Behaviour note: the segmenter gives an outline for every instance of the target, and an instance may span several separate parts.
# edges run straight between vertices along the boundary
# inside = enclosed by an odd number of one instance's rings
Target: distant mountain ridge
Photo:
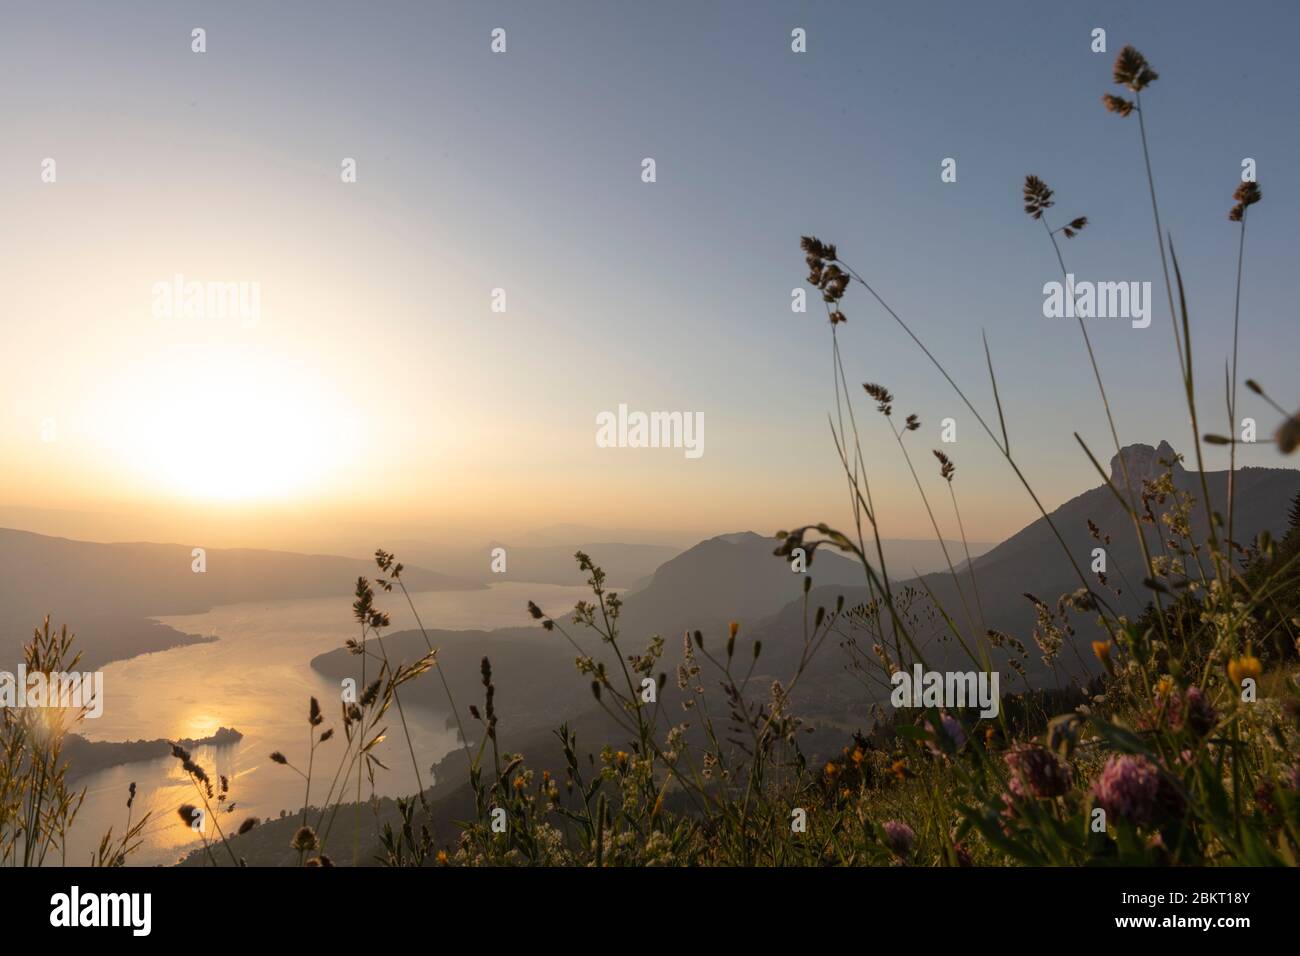
[[[977,628],[994,628],[1016,636],[1030,647],[1029,676],[1042,682],[1047,676],[1030,638],[1034,622],[1034,607],[1024,595],[1029,592],[1049,604],[1084,585],[1070,559],[1082,571],[1090,586],[1118,612],[1136,616],[1150,601],[1150,592],[1141,584],[1147,573],[1132,522],[1108,487],[1100,485],[1064,503],[1049,513],[1050,520],[1039,518],[972,562],[980,599],[977,605],[968,575],[960,568],[956,585],[949,573],[933,573],[903,584],[929,590],[964,631],[969,627],[965,610],[968,605]],[[1290,506],[1300,490],[1300,469],[1247,467],[1236,470],[1234,537],[1244,545],[1266,530],[1276,536],[1284,531]],[[1143,482],[1167,470],[1159,463],[1177,457],[1167,441],[1155,446],[1140,444],[1122,448],[1138,496]],[[1201,475],[1177,464],[1170,470],[1174,488],[1187,493],[1196,501],[1191,518],[1193,535],[1202,541],[1208,532],[1208,515],[1202,504]],[[793,602],[761,625],[769,646],[782,647],[801,629],[802,605]],[[809,603],[833,607],[840,593],[849,607],[870,599],[866,588],[821,587],[818,581]],[[1205,472],[1212,511],[1225,512],[1228,471]],[[1142,531],[1152,554],[1162,554],[1158,528],[1143,522]],[[1090,571],[1096,547],[1105,550],[1106,583]],[[939,627],[922,643],[941,661],[950,646],[938,644]],[[1080,656],[1090,666],[1095,663],[1085,643],[1092,637],[1091,627],[1079,627]],[[1063,550],[1051,525],[1059,532],[1069,552]],[[1122,477],[1117,472],[1113,482],[1123,491]],[[1094,537],[1089,521],[1098,528]]]
[[[667,632],[725,624],[730,620],[756,621],[776,612],[802,593],[805,575],[794,571],[789,563],[774,557],[778,539],[750,531],[717,535],[698,544],[660,566],[649,581],[626,598],[625,622],[632,626]],[[818,586],[850,587],[863,584],[865,573],[856,560],[823,550],[807,573]],[[937,541],[923,542],[887,538],[883,543],[889,567],[907,567],[906,557],[928,568],[939,566],[943,558]],[[972,545],[972,554],[980,553],[985,546]],[[946,542],[949,552],[960,543]],[[600,562],[599,552],[592,553],[593,560]]]
[[[214,606],[247,601],[321,597],[350,594],[358,576],[375,574],[373,560],[248,549],[206,549],[204,573],[194,573],[191,545],[132,543],[105,544],[44,536],[30,532],[0,529],[0,670],[15,663],[34,629],[48,613],[55,628],[65,625],[78,635],[83,667],[95,667],[109,661],[200,640],[148,619],[159,616],[202,612]],[[457,590],[483,587],[416,567],[408,567],[404,575],[412,590]]]
[[[660,544],[629,543],[606,539],[575,539],[575,543],[539,545],[520,544],[509,540],[492,540],[471,548],[453,547],[422,541],[396,541],[389,546],[402,560],[447,573],[454,571],[454,576],[487,585],[504,581],[579,586],[585,584],[587,574],[579,570],[574,555],[580,550],[593,556],[598,556],[612,583],[621,588],[631,588],[636,582],[653,574],[658,567],[681,552],[682,548]],[[493,552],[497,547],[505,551],[505,572],[494,571]]]
[[[675,714],[680,694],[672,677],[682,658],[683,632],[699,629],[714,653],[724,643],[728,621],[739,621],[742,655],[759,639],[763,643],[751,686],[765,689],[775,680],[788,681],[804,646],[805,608],[801,593],[805,577],[773,554],[776,541],[750,531],[708,538],[661,565],[644,588],[626,596],[620,625],[622,654],[640,654],[655,633],[665,637],[663,656],[656,667],[671,676],[660,692],[660,702]],[[431,631],[440,666],[458,702],[480,699],[479,660],[490,657],[504,732],[514,736],[539,733],[591,709],[585,679],[574,671],[574,649],[558,634],[534,624],[496,631]],[[983,613],[967,593],[976,626],[1001,629],[1025,642],[1031,654],[1026,666],[1034,686],[1049,686],[1052,680],[1031,640],[1035,608],[1023,595],[1027,591],[1050,603],[1081,584],[1046,520],[1041,517],[973,561]],[[1096,546],[1107,549],[1108,586],[1091,582],[1122,611],[1135,613],[1147,603],[1141,559],[1130,520],[1103,484],[1051,510],[1050,517],[1086,575]],[[795,711],[820,728],[866,729],[873,696],[849,672],[842,642],[854,637],[869,654],[871,638],[844,621],[816,656],[794,691]],[[1300,470],[1247,468],[1237,472],[1237,535],[1244,541],[1266,528],[1276,535],[1285,529],[1290,502],[1300,490]],[[841,594],[847,609],[870,599],[860,566],[824,548],[809,569],[808,619],[818,606],[833,608]],[[965,632],[969,626],[949,572],[895,581],[895,595],[908,588],[919,605],[928,603],[928,587]],[[932,666],[943,667],[953,642],[943,643],[940,617],[918,614],[920,640]],[[1158,459],[1173,451],[1166,446],[1131,446],[1126,451],[1135,481],[1154,476]],[[334,680],[357,675],[357,658],[340,649],[314,658],[312,668]],[[418,631],[386,636],[387,651],[397,659],[413,659],[427,649]],[[571,623],[571,607],[547,607],[543,609],[580,641],[587,653],[609,653],[587,633]],[[437,683],[421,682],[410,691],[427,707],[445,710],[445,695]],[[1214,508],[1222,508],[1227,474],[1214,471],[1206,475]],[[1175,468],[1174,486],[1200,497],[1200,475]],[[1090,663],[1091,625],[1079,622],[1080,657]],[[1021,686],[1006,673],[1002,692]],[[961,586],[969,588],[969,576],[959,568]],[[1203,512],[1192,523],[1203,532]],[[1099,539],[1088,528],[1090,518],[1098,527]]]

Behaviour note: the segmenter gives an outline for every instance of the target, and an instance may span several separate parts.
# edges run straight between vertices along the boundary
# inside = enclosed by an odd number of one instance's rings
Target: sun
[[[305,426],[302,411],[283,395],[271,395],[264,384],[250,390],[247,383],[229,383],[234,386],[219,390],[197,389],[193,395],[166,410],[158,423],[160,436],[167,436],[157,449],[152,470],[156,478],[184,496],[199,498],[238,500],[284,496],[300,489],[310,471],[312,450],[299,439]]]
[[[147,382],[136,381],[123,409],[115,414],[120,426],[112,445],[136,476],[136,482],[176,497],[230,502],[288,498],[327,483],[336,467],[350,419],[310,374],[287,363],[251,362],[244,356],[215,352],[173,363],[151,374]]]

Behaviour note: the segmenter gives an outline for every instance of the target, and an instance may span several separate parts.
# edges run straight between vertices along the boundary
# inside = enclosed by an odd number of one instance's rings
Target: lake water
[[[231,604],[200,614],[158,618],[184,633],[217,636],[216,642],[177,648],[111,664],[104,669],[105,708],[101,718],[84,721],[77,730],[91,740],[204,738],[226,725],[245,734],[237,745],[198,748],[193,757],[213,776],[228,775],[236,811],[221,820],[235,826],[247,816],[272,817],[303,805],[304,780],[288,768],[271,763],[267,755],[279,749],[298,768],[306,769],[309,697],[319,698],[326,718],[320,729],[333,725],[337,736],[318,748],[312,783],[312,803],[318,803],[328,788],[345,742],[338,716],[338,688],[311,670],[309,660],[357,635],[349,597]],[[202,844],[176,814],[180,804],[201,802],[177,761],[169,757],[120,765],[75,780],[88,792],[68,842],[67,863],[85,866],[107,828],[118,834],[124,829],[129,783],[137,783],[134,818],[152,810],[142,846],[129,860],[134,865],[170,864]],[[412,596],[425,626],[431,629],[485,629],[528,625],[527,600],[552,608],[569,607],[588,593],[587,588],[502,582],[485,590],[424,592]],[[453,749],[457,738],[446,726],[449,714],[406,706],[406,716],[427,787],[427,769]],[[415,793],[417,787],[400,727],[394,719],[379,756],[391,770],[377,774],[376,792],[386,797]],[[376,603],[392,617],[391,633],[417,626],[401,595],[379,593]]]

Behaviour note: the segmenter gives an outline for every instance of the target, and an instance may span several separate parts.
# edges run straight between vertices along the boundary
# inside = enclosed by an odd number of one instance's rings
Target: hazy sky
[[[1071,435],[1079,430],[1106,461],[1113,451],[1074,320],[1044,318],[1042,285],[1060,276],[1044,231],[1021,212],[1020,183],[1032,171],[1056,188],[1056,222],[1086,214],[1091,225],[1063,251],[1080,280],[1151,280],[1156,306],[1150,329],[1098,318],[1089,324],[1124,442],[1167,440],[1191,455],[1135,122],[1103,111],[1115,51],[1134,42],[1161,75],[1144,100],[1161,205],[1187,277],[1206,426],[1223,432],[1223,361],[1229,352],[1237,230],[1226,218],[1243,157],[1256,158],[1265,201],[1250,210],[1240,369],[1295,402],[1296,182],[1285,163],[1300,153],[1294,80],[1295,4],[1087,3],[182,3],[0,3],[0,178],[4,184],[0,506],[113,511],[140,537],[271,544],[280,526],[421,524],[486,537],[557,522],[715,532],[843,519],[845,496],[828,430],[830,331],[818,302],[800,316],[789,305],[806,272],[797,238],[807,232],[833,242],[921,334],[981,406],[993,412],[979,335],[987,330],[1017,451],[1050,507],[1099,483]],[[882,381],[925,426],[909,439],[931,490],[940,418],[957,419],[957,485],[972,538],[997,541],[1033,519],[1033,506],[955,396],[879,308],[851,285],[840,335],[851,382]],[[596,447],[595,415],[619,407],[704,413],[704,452]],[[887,537],[924,537],[929,529],[894,441],[865,402],[858,413]],[[156,317],[154,286],[179,274],[192,281],[259,283],[260,319]],[[1270,434],[1277,417],[1248,393],[1240,406]],[[1240,454],[1244,464],[1286,464],[1264,444]],[[1108,53],[1089,51],[1092,28],[1107,29]],[[939,181],[943,158],[957,159],[957,182]],[[808,53],[791,52],[793,28],[806,28]],[[207,53],[191,52],[193,28],[206,29]],[[342,162],[356,160],[357,183],[341,182]],[[491,311],[492,289],[506,290],[506,312]],[[642,182],[643,158],[655,159],[657,182]],[[489,49],[496,27],[506,30],[506,53]],[[57,181],[42,182],[44,159],[56,160]]]

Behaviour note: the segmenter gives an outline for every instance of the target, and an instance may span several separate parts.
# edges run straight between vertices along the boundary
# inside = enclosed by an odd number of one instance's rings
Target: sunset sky
[[[1168,441],[1191,458],[1136,126],[1103,110],[1115,52],[1131,41],[1161,75],[1143,98],[1161,205],[1188,283],[1205,430],[1221,431],[1239,227],[1226,220],[1244,156],[1256,159],[1264,201],[1249,212],[1240,373],[1260,380],[1286,405],[1295,403],[1296,180],[1287,164],[1300,150],[1295,113],[1294,46],[1300,19],[1293,4],[1223,5],[1109,5],[780,3],[380,3],[233,3],[5,3],[0,10],[0,178],[5,182],[0,410],[0,525],[23,508],[84,513],[75,536],[329,547],[329,528],[428,528],[485,539],[563,522],[707,534],[845,519],[845,493],[830,436],[830,329],[815,298],[805,316],[791,313],[791,290],[804,284],[801,233],[832,241],[920,334],[984,410],[994,413],[979,333],[988,332],[1014,447],[1049,508],[1099,483],[1071,434],[1080,431],[1104,462],[1114,453],[1075,321],[1042,316],[1043,284],[1061,277],[1043,229],[1020,211],[1023,175],[1036,172],[1056,190],[1055,223],[1086,214],[1091,224],[1063,250],[1080,280],[1150,280],[1156,305],[1150,329],[1098,318],[1089,325],[1124,443]],[[851,382],[880,381],[925,425],[908,439],[933,490],[940,418],[957,419],[957,486],[972,539],[998,541],[1033,519],[1033,506],[946,383],[855,283],[845,299],[841,341]],[[927,537],[930,528],[892,437],[864,400],[858,416],[887,537]],[[619,407],[704,413],[705,454],[693,461],[676,449],[598,449],[595,416]],[[178,275],[202,282],[259,282],[260,320],[156,317],[153,287]],[[1245,390],[1240,409],[1270,435],[1277,416]],[[1240,451],[1245,465],[1287,465],[1269,444]],[[1092,28],[1108,30],[1108,53],[1089,51]],[[939,182],[943,158],[957,159],[957,183]],[[807,29],[808,53],[790,52],[793,28]],[[206,29],[207,53],[190,52],[193,28]],[[657,182],[641,182],[643,158],[656,159]],[[496,27],[507,30],[506,53],[488,48]],[[340,181],[346,157],[357,160],[357,183]],[[493,288],[506,290],[506,312],[490,310]],[[56,160],[57,181],[42,182],[44,159]],[[1227,467],[1223,449],[1207,449],[1212,468]],[[33,510],[22,527],[55,528]]]

